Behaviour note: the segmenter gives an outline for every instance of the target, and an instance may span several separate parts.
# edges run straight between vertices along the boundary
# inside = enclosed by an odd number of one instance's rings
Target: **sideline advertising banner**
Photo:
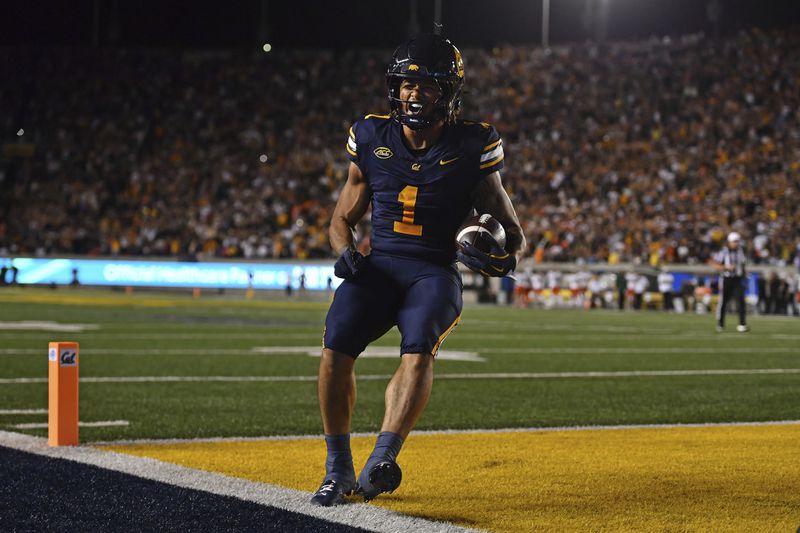
[[[11,259],[0,259],[0,266],[17,267],[17,282],[21,284],[46,284],[69,285],[75,279],[82,285],[170,287],[198,288],[261,289],[285,289],[290,283],[293,289],[299,289],[302,281],[307,290],[318,290],[335,289],[342,281],[333,275],[333,264],[214,262],[141,261],[106,259],[51,259],[15,258]]]

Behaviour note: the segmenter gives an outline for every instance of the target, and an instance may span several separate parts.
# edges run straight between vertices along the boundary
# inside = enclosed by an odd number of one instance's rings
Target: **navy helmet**
[[[464,78],[464,63],[460,52],[448,39],[436,34],[420,34],[410,39],[398,47],[392,56],[386,73],[387,81],[388,95],[392,116],[400,123],[416,130],[428,127],[436,120],[443,118],[448,121],[454,120],[460,108],[460,99]],[[435,103],[434,114],[426,116],[410,115],[402,111],[400,96],[400,85],[403,79],[412,79],[434,81],[440,89],[440,96]]]

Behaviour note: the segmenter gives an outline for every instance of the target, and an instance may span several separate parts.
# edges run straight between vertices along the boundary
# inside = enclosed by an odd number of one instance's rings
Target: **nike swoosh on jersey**
[[[449,160],[441,159],[439,163],[441,165],[446,165],[451,163],[459,159],[459,157],[456,157]]]

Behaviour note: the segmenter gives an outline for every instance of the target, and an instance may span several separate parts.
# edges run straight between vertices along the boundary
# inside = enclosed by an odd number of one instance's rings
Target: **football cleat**
[[[356,488],[356,493],[362,496],[366,503],[381,494],[394,492],[400,485],[402,478],[402,472],[399,466],[395,461],[390,460],[386,460],[376,464],[369,469],[368,476],[368,483],[363,485],[359,483]]]
[[[737,328],[737,332],[748,332],[750,329],[748,325],[738,325]]]
[[[337,480],[331,479],[326,479],[311,499],[311,504],[319,506],[328,507],[345,503],[345,496],[352,494],[353,490],[353,483],[347,484]]]

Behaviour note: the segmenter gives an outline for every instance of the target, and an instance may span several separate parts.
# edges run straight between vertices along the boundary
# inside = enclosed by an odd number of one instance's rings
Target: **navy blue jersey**
[[[364,119],[357,121],[350,130],[346,148],[351,160],[359,167],[370,189],[372,205],[372,231],[371,244],[373,252],[420,259],[441,264],[452,263],[455,258],[455,237],[457,230],[472,209],[472,194],[477,184],[487,175],[502,168],[504,155],[501,140],[496,130],[489,124],[461,121],[448,125],[439,141],[423,154],[416,154],[407,148],[403,140],[402,126],[387,115],[367,115]]]

